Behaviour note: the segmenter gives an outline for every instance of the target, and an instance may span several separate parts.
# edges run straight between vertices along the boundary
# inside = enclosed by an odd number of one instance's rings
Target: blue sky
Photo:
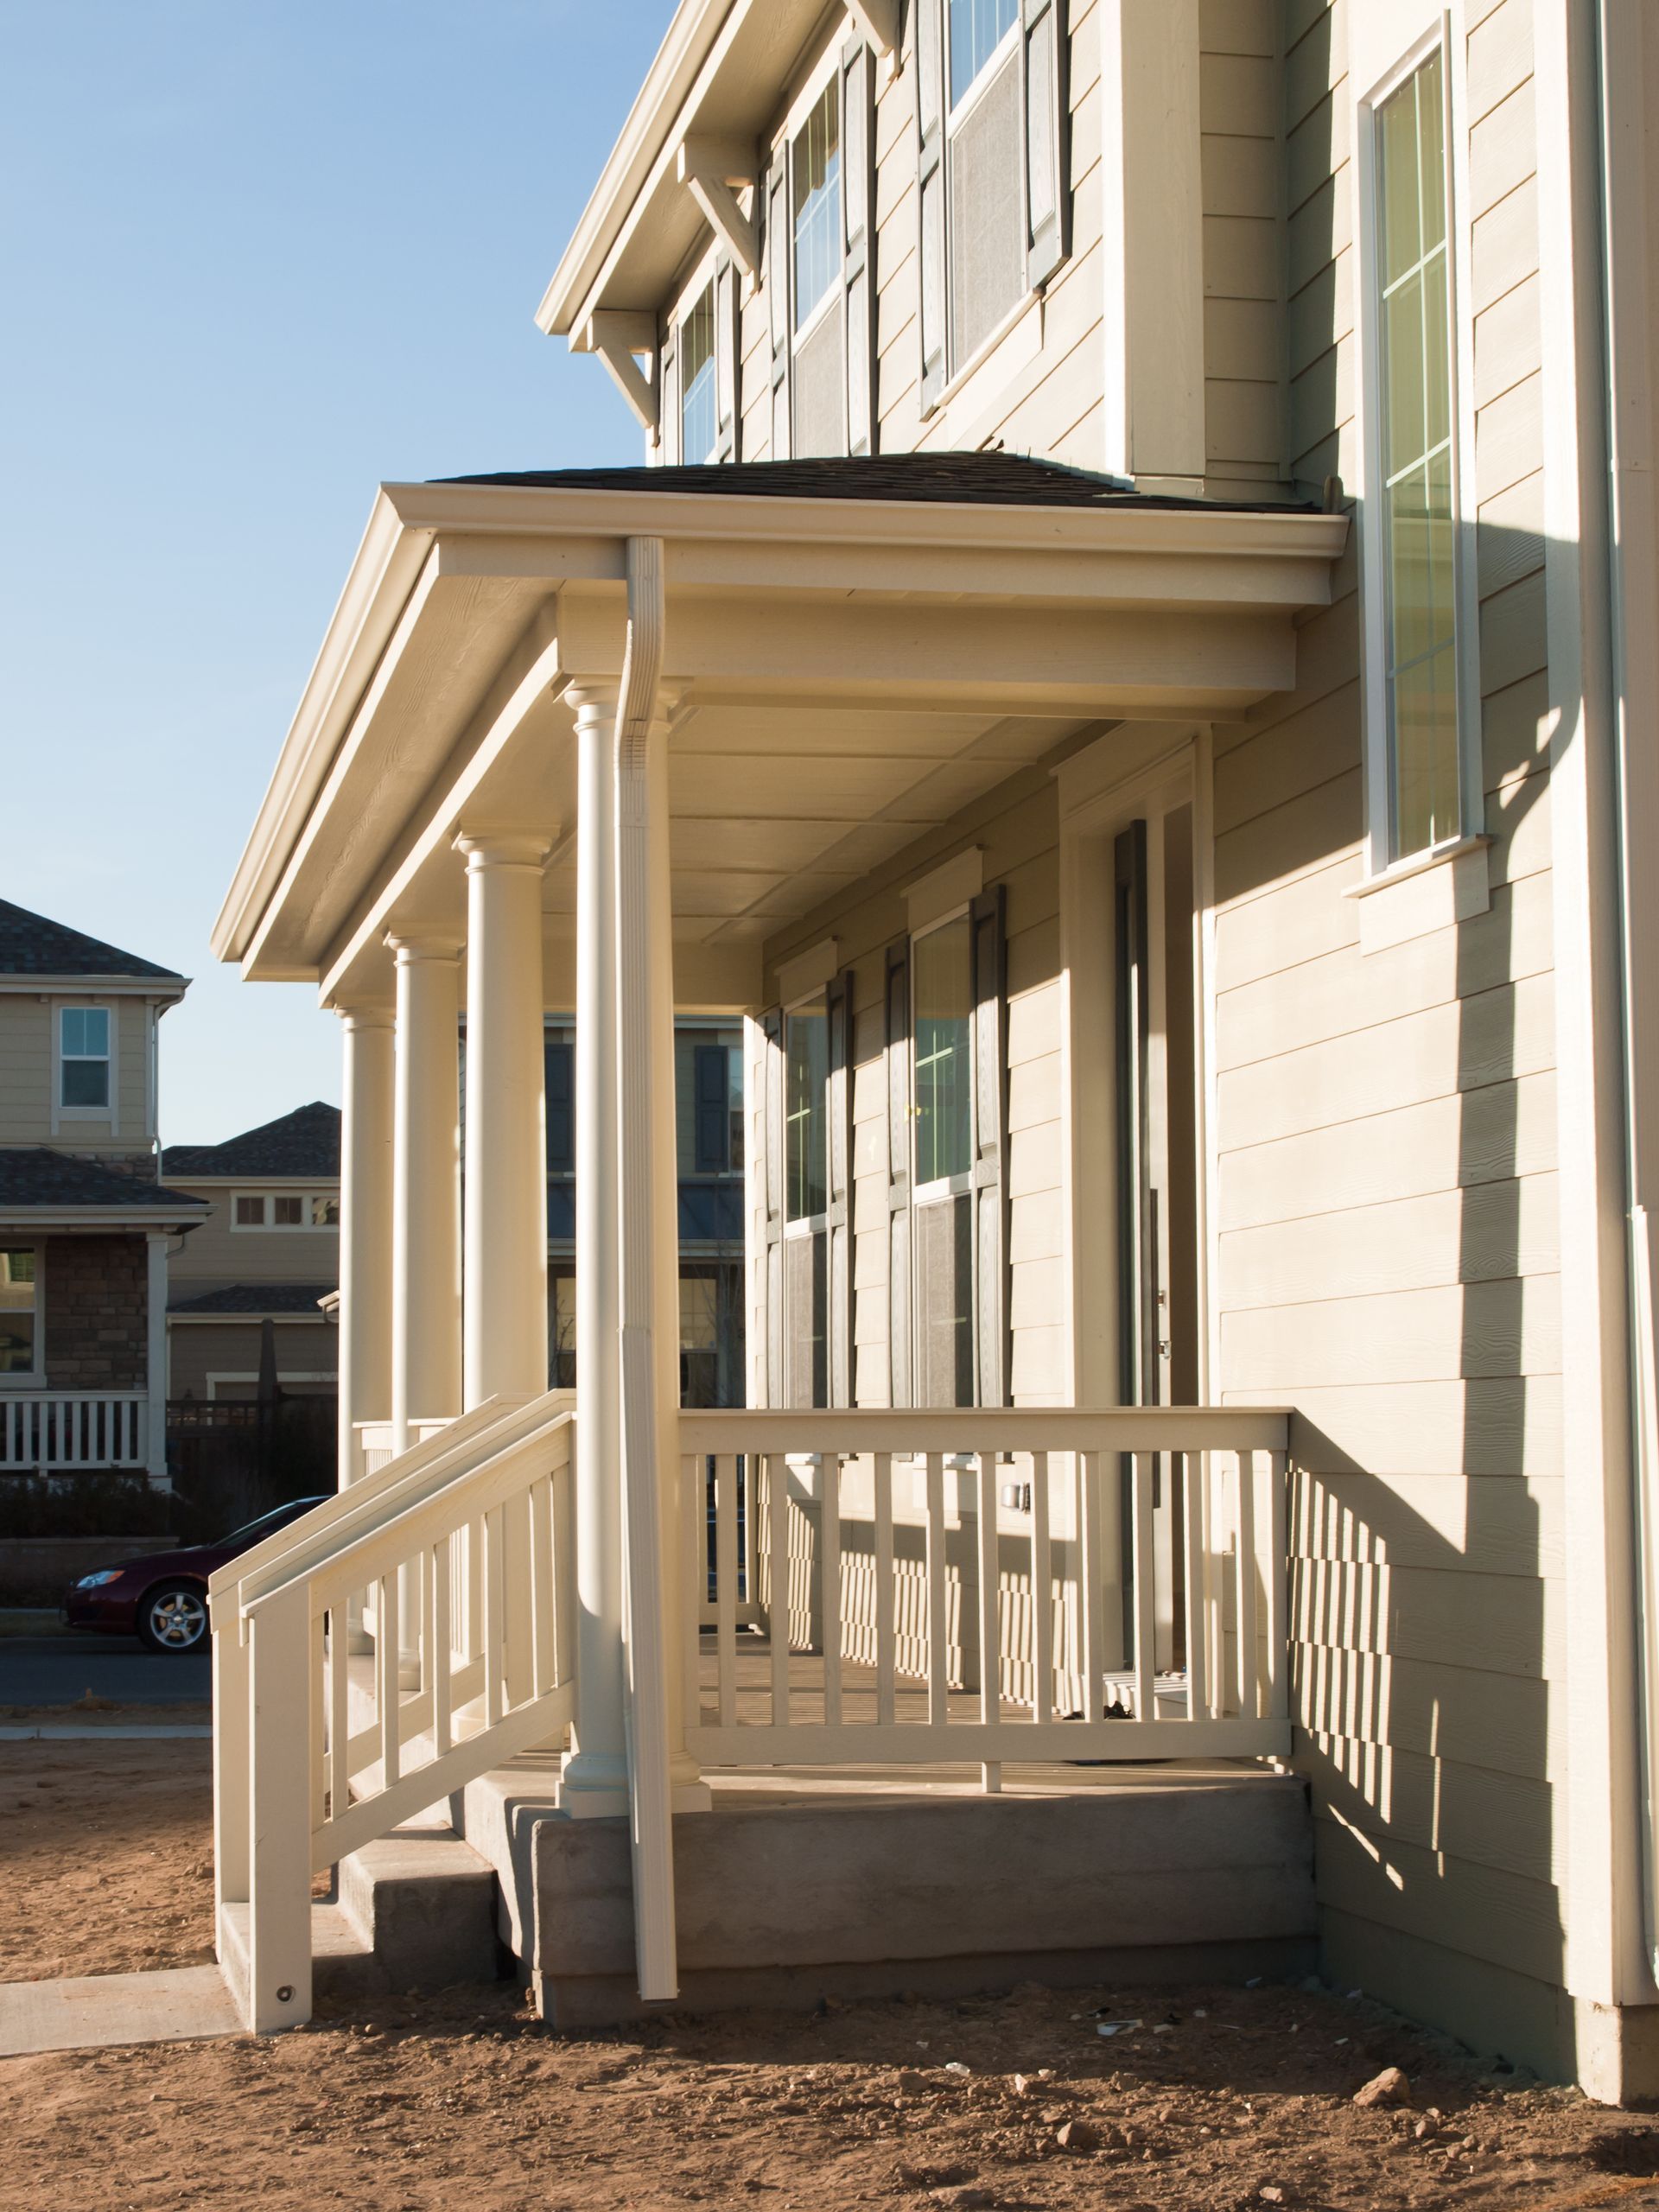
[[[381,480],[639,458],[638,432],[601,368],[536,331],[532,312],[671,16],[671,0],[0,0],[0,895],[173,966],[195,979],[162,1029],[163,1140],[214,1141],[315,1096],[339,1098],[336,1026],[306,986],[250,985],[211,962],[207,937]]]

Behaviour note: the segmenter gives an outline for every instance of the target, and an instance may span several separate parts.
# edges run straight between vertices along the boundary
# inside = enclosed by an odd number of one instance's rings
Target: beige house
[[[556,2020],[822,1968],[913,1979],[919,1953],[972,1974],[1144,1946],[1148,1969],[1221,1942],[1317,1947],[1330,1975],[1605,2098],[1659,2092],[1654,1836],[1646,1757],[1659,1707],[1652,1538],[1659,1459],[1646,1211],[1656,1032],[1646,970],[1655,772],[1637,734],[1658,708],[1645,118],[1659,85],[1649,14],[1573,0],[683,0],[540,308],[542,327],[601,359],[639,420],[645,465],[384,486],[218,925],[214,949],[252,978],[314,979],[346,1034],[340,1389],[356,1485],[219,1590],[221,1941],[261,2026],[303,2018],[311,1981],[302,1868],[336,1863],[450,1791],[487,1856],[486,1777],[571,1732],[538,1827],[534,1932],[506,1859],[495,1860],[523,1969]],[[681,1413],[674,1364],[671,1025],[676,1014],[746,1026],[748,1412]],[[842,1827],[861,1883],[849,1916],[722,1922],[708,1869],[750,1891],[734,1777],[812,1795],[823,1769],[885,1777],[899,1821],[952,1773],[999,1796],[951,1798],[922,1854],[952,1868],[952,1929],[883,1919],[921,1830]],[[576,1006],[575,1395],[545,1397],[541,1024]],[[1197,1788],[1218,1789],[1209,1844],[1173,1903],[1122,1840]],[[1013,1895],[993,1878],[1064,1799],[1081,1852]],[[1303,1798],[1268,1762],[1304,1781],[1312,1826],[1262,1868],[1243,1808]],[[581,1931],[615,1851],[628,1957]],[[1056,1759],[1188,1761],[1103,1792]],[[463,1179],[454,1034],[468,1018]]]
[[[158,1024],[188,988],[185,977],[57,922],[0,899],[0,1475],[130,1472],[166,1486],[166,1358],[169,1260],[207,1215],[200,1198],[162,1185],[157,1172]]]
[[[162,1154],[162,1170],[170,1185],[208,1205],[208,1217],[173,1264],[168,1305],[169,1396],[217,1402],[251,1400],[259,1388],[263,1332],[270,1323],[277,1385],[286,1395],[333,1395],[338,1383],[337,1325],[332,1306],[339,1274],[340,1112],[324,1102],[315,1102],[217,1145],[172,1145]]]

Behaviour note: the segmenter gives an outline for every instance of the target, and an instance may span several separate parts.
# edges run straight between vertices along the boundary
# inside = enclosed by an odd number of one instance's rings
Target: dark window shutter
[[[886,972],[886,1042],[888,1128],[888,1279],[890,1404],[898,1408],[913,1404],[911,1323],[911,1070],[910,946],[907,939],[888,947]]]
[[[764,1042],[763,1097],[764,1101],[764,1209],[766,1353],[766,1402],[774,1408],[785,1404],[784,1382],[784,1285],[785,1164],[783,1012],[776,1007],[761,1017]]]
[[[715,269],[715,294],[716,370],[717,461],[724,462],[738,460],[741,437],[741,395],[739,388],[741,353],[741,292],[737,270],[729,258],[722,257]]]
[[[849,454],[855,456],[873,454],[877,447],[875,270],[874,56],[861,39],[848,45],[842,52],[842,155],[843,262],[846,412]]]
[[[828,1154],[827,1269],[828,1403],[837,1408],[854,1404],[854,1334],[853,1044],[854,980],[852,970],[843,970],[828,986],[826,995],[828,1046],[827,1151]]]
[[[694,1173],[719,1174],[730,1166],[729,1052],[725,1045],[703,1045],[694,1047]]]
[[[979,1404],[997,1406],[1009,1402],[1009,1364],[1007,1268],[1007,1069],[1004,890],[1000,885],[975,899],[971,910],[973,959],[976,1150],[973,1177],[975,1280]]]
[[[569,1042],[545,1042],[544,1046],[546,1170],[550,1174],[574,1173],[574,1047]]]
[[[790,398],[791,230],[790,219],[789,148],[785,142],[774,162],[767,181],[767,269],[772,392],[771,459],[785,460],[791,456]]]
[[[921,336],[921,402],[925,411],[936,404],[947,376],[946,188],[943,0],[915,0],[915,62],[918,101],[920,294],[918,321]]]
[[[659,376],[661,441],[661,461],[665,465],[674,465],[680,461],[682,450],[679,384],[677,371],[677,327],[671,320],[663,338]]]
[[[1037,287],[1052,275],[1069,251],[1069,108],[1067,79],[1068,42],[1065,0],[1021,0],[1021,47],[1024,92],[1028,285]]]

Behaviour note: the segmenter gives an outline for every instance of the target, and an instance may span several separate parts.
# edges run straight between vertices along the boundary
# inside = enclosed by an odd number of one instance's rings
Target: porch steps
[[[311,1912],[314,1994],[317,1999],[338,2001],[495,1980],[502,1969],[496,1929],[496,1884],[494,1868],[448,1826],[410,1823],[342,1861],[334,1900],[312,1902]],[[221,1908],[219,1963],[245,2018],[249,1974],[248,1906],[232,1903]]]

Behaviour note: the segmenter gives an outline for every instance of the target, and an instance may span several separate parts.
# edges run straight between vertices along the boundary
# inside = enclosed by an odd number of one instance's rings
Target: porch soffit
[[[473,486],[388,486],[381,497],[419,553],[402,568],[378,546],[378,588],[348,588],[320,663],[362,672],[356,696],[313,680],[215,933],[215,950],[255,976],[316,979],[333,995],[378,992],[387,918],[451,927],[464,896],[451,842],[457,828],[534,821],[560,833],[544,898],[555,934],[574,912],[575,773],[565,682],[618,674],[626,642],[625,548],[630,534],[664,537],[668,605],[665,679],[679,698],[670,741],[676,935],[685,944],[749,947],[841,891],[1091,720],[1233,715],[1294,681],[1294,613],[1329,601],[1329,568],[1346,527],[1338,518],[1128,505],[1109,512],[534,490]]]

